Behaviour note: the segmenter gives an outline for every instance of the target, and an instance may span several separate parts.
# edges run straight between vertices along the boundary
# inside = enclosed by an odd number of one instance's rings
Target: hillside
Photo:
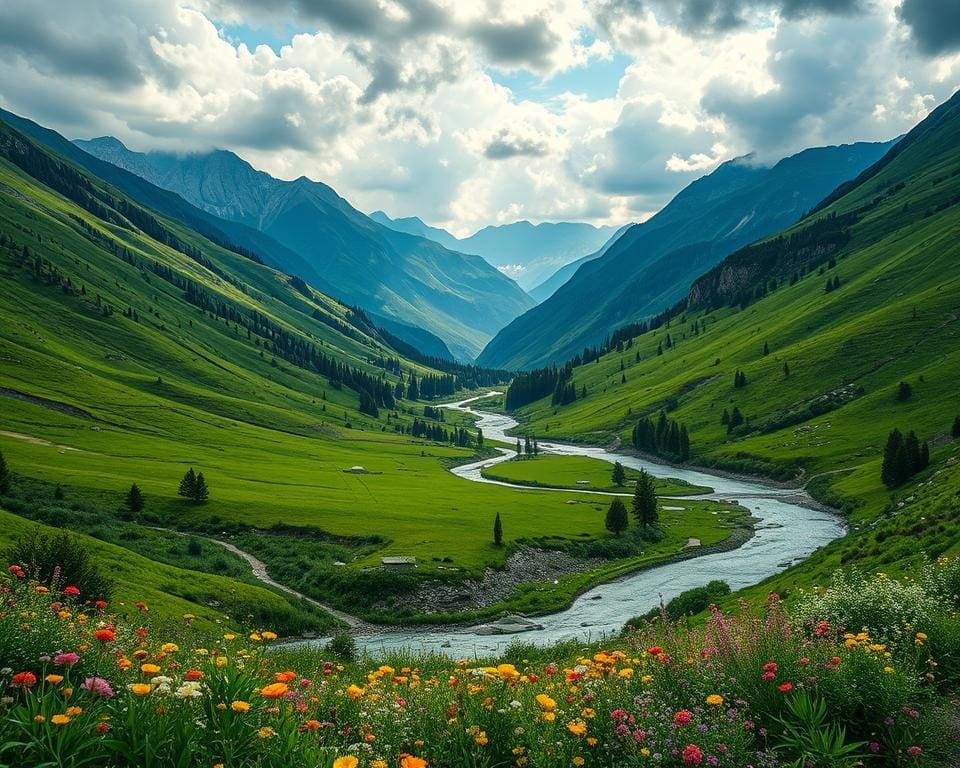
[[[528,221],[518,221],[510,224],[484,227],[469,237],[459,239],[442,229],[431,227],[416,217],[393,220],[380,210],[371,214],[371,218],[395,230],[428,238],[458,252],[480,255],[488,262],[516,280],[520,287],[528,291],[537,286],[557,270],[572,262],[597,251],[618,231],[616,227],[606,226],[597,227],[583,222],[546,222],[535,225]]]
[[[497,334],[478,359],[484,364],[527,369],[568,359],[586,347],[600,343],[615,327],[654,316],[686,294],[693,280],[740,247],[793,224],[839,184],[852,178],[881,157],[891,144],[857,144],[809,149],[766,168],[748,157],[726,162],[712,173],[690,184],[654,217],[627,230],[602,257],[587,263],[546,301],[522,315]]]
[[[538,303],[544,301],[555,293],[560,287],[568,282],[583,264],[603,256],[613,245],[632,225],[625,225],[615,231],[599,250],[584,256],[558,269],[544,281],[527,292]]]
[[[480,258],[450,251],[428,239],[391,230],[364,216],[327,185],[301,177],[293,181],[281,181],[255,169],[231,152],[221,151],[183,156],[159,152],[133,153],[116,139],[106,137],[77,143],[86,152],[140,176],[162,188],[174,192],[210,214],[258,230],[296,255],[292,260],[280,252],[270,264],[298,276],[325,293],[407,325],[422,328],[440,337],[459,359],[472,360],[496,331],[534,303],[514,283]]]
[[[956,95],[926,119],[862,177],[797,224],[772,238],[739,250],[694,283],[689,295],[658,328],[621,339],[597,361],[572,368],[572,385],[581,396],[569,405],[552,405],[549,397],[520,409],[526,431],[598,443],[618,439],[629,445],[637,422],[660,413],[688,429],[692,463],[807,482],[807,491],[850,514],[853,533],[772,582],[781,587],[815,583],[838,565],[861,562],[867,570],[907,569],[923,551],[934,556],[960,549],[955,498],[960,447],[953,425],[960,409],[956,393],[960,359],[960,95]],[[885,486],[880,475],[887,437],[895,428],[929,446],[930,468]]]

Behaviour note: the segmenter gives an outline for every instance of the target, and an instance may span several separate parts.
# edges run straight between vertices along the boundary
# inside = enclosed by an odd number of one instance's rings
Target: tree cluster
[[[910,431],[908,435],[904,436],[899,429],[894,429],[889,435],[884,450],[881,471],[881,479],[888,488],[894,488],[899,486],[929,465],[930,456],[927,442],[920,443],[914,431]]]
[[[178,490],[178,495],[191,500],[197,503],[205,502],[209,497],[209,489],[204,476],[202,472],[196,473],[192,466],[181,480]]]
[[[688,461],[690,457],[690,441],[686,425],[682,424],[667,417],[665,411],[661,411],[655,423],[651,418],[641,418],[634,427],[632,433],[632,443],[635,448],[642,451],[672,458],[679,461]]]

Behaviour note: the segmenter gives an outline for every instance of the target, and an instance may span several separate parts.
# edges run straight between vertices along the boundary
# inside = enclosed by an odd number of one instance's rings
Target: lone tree
[[[125,504],[128,510],[133,514],[137,514],[142,511],[145,505],[145,501],[141,491],[136,483],[133,483],[130,488],[126,497]]]
[[[960,416],[956,416],[953,423],[951,433],[952,437],[956,438],[960,438]],[[2,477],[3,469],[0,469],[0,483],[2,483]],[[2,466],[2,456],[0,456],[0,466]]]
[[[503,534],[500,513],[498,512],[495,517],[493,529],[493,537],[494,545],[498,547],[502,546],[502,540]]]
[[[193,468],[191,467],[181,480],[177,494],[183,497],[192,499],[195,497],[197,482],[197,476]]]
[[[909,383],[905,381],[901,381],[898,386],[897,395],[897,401],[907,401],[912,395],[912,389]]]
[[[626,477],[623,465],[618,461],[614,463],[612,474],[612,481],[615,486],[624,486]]]
[[[606,529],[619,537],[624,530],[628,527],[628,513],[626,507],[620,498],[614,498],[606,514],[605,525]]]
[[[655,525],[658,521],[657,501],[654,480],[645,470],[641,470],[640,475],[637,480],[632,501],[632,512],[639,525],[645,528]]]
[[[0,493],[5,494],[9,493],[10,487],[10,472],[2,452],[0,452]],[[960,421],[960,417],[958,417],[958,421]]]

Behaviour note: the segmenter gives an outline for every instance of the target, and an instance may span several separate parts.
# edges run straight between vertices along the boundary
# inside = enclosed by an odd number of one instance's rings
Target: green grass
[[[586,490],[625,494],[631,494],[634,483],[640,472],[631,468],[625,468],[626,483],[622,486],[613,485],[611,474],[614,465],[601,459],[579,456],[546,455],[503,462],[482,471],[483,476],[490,479],[532,486]],[[712,489],[704,486],[698,486],[673,478],[655,479],[658,496],[680,496],[710,493]]]

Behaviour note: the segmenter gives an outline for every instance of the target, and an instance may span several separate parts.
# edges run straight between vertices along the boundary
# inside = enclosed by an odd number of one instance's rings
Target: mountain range
[[[369,215],[374,220],[393,229],[433,240],[450,249],[465,253],[479,255],[515,280],[521,287],[529,292],[569,263],[595,252],[605,244],[619,228],[609,226],[596,226],[580,222],[547,222],[536,224],[523,220],[499,226],[487,226],[466,238],[458,239],[444,229],[430,226],[417,217],[392,219],[382,211],[375,211]]]
[[[376,313],[402,325],[420,327],[443,340],[457,359],[472,360],[492,334],[534,303],[515,283],[478,256],[451,251],[430,239],[396,231],[375,222],[351,206],[330,187],[303,177],[285,182],[256,169],[235,154],[225,151],[180,155],[162,152],[135,153],[113,137],[75,142],[86,153],[124,169],[178,195],[210,215],[254,229],[284,247],[268,257],[273,266],[296,275],[323,292]],[[413,333],[405,338],[414,344]]]
[[[547,299],[509,324],[494,337],[477,360],[483,364],[518,369],[562,362],[588,346],[598,344],[616,327],[656,315],[686,294],[693,280],[738,248],[796,222],[842,182],[850,180],[885,154],[892,142],[855,144],[808,149],[768,167],[750,156],[726,162],[710,174],[690,184],[654,217],[625,231],[601,257],[583,263],[573,276]]]

